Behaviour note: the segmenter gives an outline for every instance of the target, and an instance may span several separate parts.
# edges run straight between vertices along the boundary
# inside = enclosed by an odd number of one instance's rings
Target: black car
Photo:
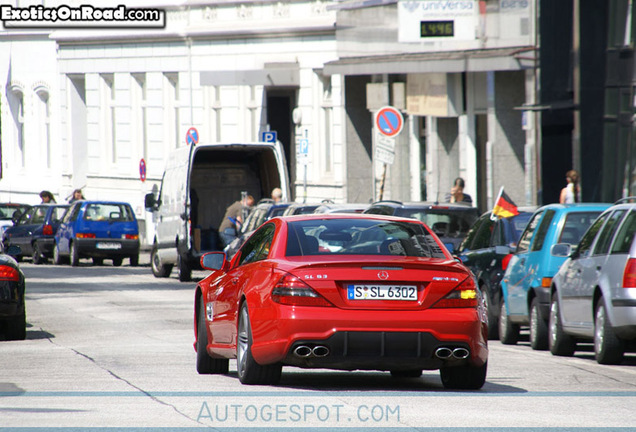
[[[10,255],[18,255],[22,252],[18,246],[12,246],[6,249],[7,254],[0,254],[0,334],[4,334],[4,339],[9,340],[24,340],[26,336],[25,285],[25,278],[23,273],[19,267],[18,262]]]
[[[374,203],[362,213],[398,216],[417,219],[429,226],[447,247],[451,253],[455,252],[473,224],[479,217],[479,212],[477,208],[462,204],[416,202],[404,203],[397,201],[379,201]]]
[[[456,252],[464,264],[472,270],[484,295],[488,313],[489,323],[489,339],[498,339],[498,324],[501,296],[501,290],[499,285],[503,276],[502,261],[515,248],[520,236],[533,213],[534,209],[527,208],[520,211],[519,215],[507,218],[491,218],[492,212],[484,213],[470,230]]]
[[[16,222],[14,226],[7,228],[3,235],[2,241],[5,248],[12,245],[20,246],[21,250],[21,254],[15,257],[19,262],[23,256],[31,256],[34,264],[41,264],[53,257],[54,236],[59,226],[61,220],[69,206],[66,204],[39,204],[31,207],[22,214]]]

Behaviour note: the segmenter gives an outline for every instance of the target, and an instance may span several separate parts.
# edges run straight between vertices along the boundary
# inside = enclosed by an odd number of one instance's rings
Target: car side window
[[[473,244],[473,249],[482,249],[490,247],[492,233],[495,227],[495,222],[490,219],[491,218],[486,218],[479,228]]]
[[[589,255],[592,244],[598,232],[603,225],[605,221],[609,216],[609,212],[600,217],[591,225],[587,231],[583,236],[580,241],[576,252],[578,256],[582,256],[584,257]]]
[[[531,243],[532,237],[544,213],[545,212],[541,211],[533,215],[526,227],[521,237],[516,250],[517,253],[524,252],[528,251]]]
[[[47,208],[41,207],[37,207],[35,213],[34,213],[32,218],[31,223],[36,224],[40,224],[44,223],[47,211]]]
[[[625,218],[619,230],[611,249],[611,254],[620,254],[629,253],[636,231],[636,211],[631,211]]]
[[[76,220],[80,210],[81,206],[81,204],[76,204],[67,211],[64,216],[62,220],[62,223],[68,223],[72,222]]]
[[[598,255],[607,254],[613,237],[620,224],[619,223],[625,214],[625,210],[618,210],[613,213],[608,219],[599,236],[596,244],[594,250],[593,255]]]
[[[459,252],[462,252],[466,250],[472,250],[473,246],[474,240],[480,227],[484,222],[487,216],[478,220],[469,231],[465,238],[458,249]]]
[[[537,230],[536,236],[532,242],[531,251],[538,251],[542,250],[548,230],[556,212],[553,210],[547,210],[544,217],[541,222]]]
[[[275,225],[270,223],[264,226],[250,237],[243,247],[241,249],[241,255],[239,265],[242,265],[266,259],[268,257],[275,231]]]
[[[32,207],[26,212],[21,216],[18,222],[18,225],[23,225],[30,224],[36,211],[36,207]]]

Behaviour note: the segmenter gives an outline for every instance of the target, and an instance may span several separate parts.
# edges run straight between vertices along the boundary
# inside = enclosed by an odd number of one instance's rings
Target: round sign
[[[140,159],[139,168],[140,179],[143,183],[146,179],[146,163],[144,159],[142,157],[141,161]]]
[[[387,106],[378,110],[375,117],[375,126],[382,135],[389,137],[395,137],[401,132],[403,125],[403,117],[399,110],[393,107]]]
[[[186,136],[186,141],[188,145],[195,145],[199,142],[199,137],[197,129],[193,127],[192,127],[187,131]]]

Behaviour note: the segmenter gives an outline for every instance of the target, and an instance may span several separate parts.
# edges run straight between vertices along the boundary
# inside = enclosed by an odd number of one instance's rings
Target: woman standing
[[[567,204],[572,203],[576,203],[581,202],[580,190],[579,179],[579,173],[575,170],[571,170],[566,173],[566,177],[567,185],[562,189],[559,202]]]

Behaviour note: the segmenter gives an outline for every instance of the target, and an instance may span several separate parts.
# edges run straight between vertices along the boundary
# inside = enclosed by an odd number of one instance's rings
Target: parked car
[[[40,264],[45,262],[53,256],[54,236],[62,218],[66,211],[70,206],[66,204],[41,204],[30,207],[20,216],[15,225],[7,229],[2,238],[2,242],[5,248],[12,245],[20,246],[22,253],[15,258],[19,261],[25,256],[30,255],[34,264]]]
[[[310,214],[314,212],[321,204],[315,203],[291,203],[285,210],[283,213],[283,216],[288,216],[306,214]]]
[[[627,349],[636,349],[636,203],[619,203],[606,210],[589,228],[575,249],[568,244],[560,245],[563,256],[570,255],[553,279],[550,293],[551,299],[548,330],[550,351],[555,355],[570,356],[576,351],[578,341],[593,341],[596,360],[602,364],[617,364],[621,362]]]
[[[24,340],[26,337],[26,319],[25,296],[25,277],[17,262],[12,256],[20,255],[22,252],[18,246],[9,246],[5,253],[0,254],[0,333],[3,333],[6,340]]]
[[[269,199],[264,199],[259,202],[252,210],[244,222],[237,234],[237,238],[232,241],[224,250],[229,258],[233,257],[234,255],[247,239],[261,224],[270,219],[277,216],[282,216],[285,210],[289,207],[290,203],[275,203]]]
[[[567,243],[571,245],[577,245],[584,232],[592,223],[611,204],[595,204],[552,204],[541,207],[533,214],[520,238],[515,252],[504,259],[503,265],[505,272],[501,282],[502,298],[499,320],[499,338],[503,344],[517,344],[521,325],[530,325],[530,344],[533,349],[548,349],[548,336],[547,327],[550,304],[550,288],[553,277],[565,260],[564,256],[555,253],[552,247],[558,243]]]
[[[15,222],[20,215],[26,211],[30,206],[26,204],[12,203],[0,203],[0,237],[7,228],[13,226]]]
[[[333,203],[323,203],[315,209],[313,213],[318,214],[343,213],[361,213],[368,208],[369,208],[370,204],[368,203],[339,203],[341,204]]]
[[[368,215],[351,215],[339,214],[274,218],[262,225],[246,242],[230,262],[221,251],[203,255],[202,266],[214,272],[197,284],[194,301],[197,366],[198,373],[228,373],[228,359],[237,358],[238,379],[245,384],[275,384],[280,378],[283,364],[305,368],[387,370],[395,376],[419,377],[423,369],[439,370],[445,388],[481,389],[485,381],[488,355],[486,318],[480,293],[470,270],[453,258],[427,226],[413,219]]]
[[[132,267],[138,265],[139,255],[139,236],[137,220],[130,204],[122,202],[104,201],[77,201],[71,205],[63,218],[55,235],[54,260],[55,264],[60,264],[69,259],[72,266],[78,266],[80,258],[92,258],[94,264],[101,265],[104,259],[111,259],[114,266],[120,266],[124,258],[128,258]]]
[[[426,223],[437,234],[452,254],[458,248],[472,226],[480,216],[478,209],[464,204],[444,204],[421,202],[415,202],[405,203],[397,201],[380,201],[372,204],[364,213],[369,214],[391,215],[416,219]]]
[[[528,221],[537,207],[528,208],[519,208],[519,214],[508,218],[492,218],[492,212],[485,212],[472,227],[458,249],[457,254],[464,264],[473,271],[483,295],[489,319],[488,321],[489,339],[498,339],[498,324],[501,300],[501,295],[500,283],[504,273],[502,265],[502,260],[515,249],[518,241]]]

